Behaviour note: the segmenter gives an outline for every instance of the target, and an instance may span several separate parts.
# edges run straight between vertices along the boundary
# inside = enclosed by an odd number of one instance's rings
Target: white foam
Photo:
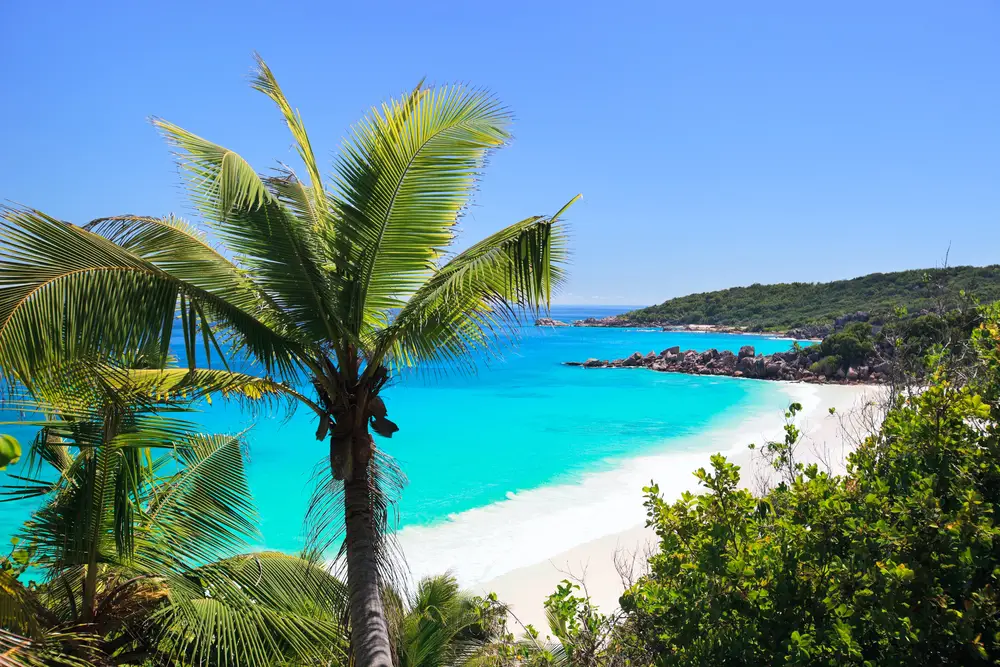
[[[429,526],[404,528],[398,536],[414,579],[450,570],[465,587],[483,582],[520,567],[540,562],[580,544],[643,524],[645,520],[641,488],[654,480],[663,492],[674,497],[698,486],[692,471],[709,464],[710,455],[719,452],[730,455],[745,452],[748,444],[782,437],[782,409],[791,399],[803,404],[803,418],[808,419],[819,407],[820,399],[814,385],[781,383],[785,392],[784,405],[776,405],[748,418],[737,416],[704,433],[670,441],[670,450],[660,454],[635,457],[618,463],[613,469],[586,475],[576,483],[555,485],[506,494],[507,500],[449,516],[450,521]]]

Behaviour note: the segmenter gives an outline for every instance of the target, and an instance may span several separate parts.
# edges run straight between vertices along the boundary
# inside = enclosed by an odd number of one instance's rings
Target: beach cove
[[[711,454],[721,453],[741,468],[742,485],[756,492],[761,483],[773,484],[776,474],[755,457],[747,445],[782,438],[783,414],[748,414],[690,439],[689,446],[627,460],[614,470],[589,476],[573,487],[545,489],[513,500],[507,507],[494,507],[492,521],[501,527],[508,518],[508,536],[531,525],[538,539],[526,553],[501,555],[493,564],[518,562],[560,544],[565,548],[472,585],[477,591],[498,593],[520,622],[546,628],[543,601],[564,578],[585,583],[592,601],[605,613],[612,613],[625,586],[623,577],[633,578],[643,572],[646,556],[658,549],[654,531],[645,527],[641,487],[654,480],[667,500],[676,500],[685,491],[698,492],[700,488],[692,472],[701,467],[709,468]],[[796,421],[803,433],[798,453],[802,460],[842,474],[847,455],[881,413],[875,405],[886,391],[881,387],[779,383],[789,402],[798,402],[804,406]],[[545,515],[529,515],[531,502],[544,502],[543,498],[563,496],[563,508]],[[428,554],[423,562],[448,558],[445,554]],[[588,541],[571,544],[573,536],[592,535]],[[415,543],[403,543],[419,555],[422,549]],[[478,549],[487,560],[488,545],[482,544]],[[735,380],[731,382],[765,383],[761,380]],[[520,499],[524,507],[514,507]],[[493,536],[502,543],[503,535]],[[427,551],[433,542],[425,541]]]
[[[737,349],[749,343],[763,353],[788,350],[792,341],[765,336],[667,332],[654,329],[540,328],[524,325],[518,346],[505,350],[502,358],[480,359],[472,373],[443,368],[395,379],[384,395],[391,414],[402,429],[390,440],[379,438],[378,447],[394,457],[409,480],[398,503],[398,536],[414,578],[451,570],[465,587],[476,587],[579,546],[643,524],[642,487],[653,480],[671,492],[694,486],[691,473],[715,451],[742,452],[748,443],[779,435],[782,412],[793,399],[824,411],[826,403],[814,387],[727,378],[641,372],[590,372],[562,365],[563,360],[593,353],[614,358],[636,349],[658,350],[675,345],[696,349]],[[303,523],[316,468],[328,455],[326,443],[316,442],[313,417],[302,409],[288,416],[284,410],[248,411],[218,400],[195,417],[211,432],[236,432],[250,425],[248,476],[261,518],[262,548],[295,553],[305,545]],[[552,315],[568,319],[626,310],[622,307],[554,307]],[[24,505],[2,505],[0,520],[11,529],[26,518]],[[540,601],[551,591],[549,587],[531,594]]]

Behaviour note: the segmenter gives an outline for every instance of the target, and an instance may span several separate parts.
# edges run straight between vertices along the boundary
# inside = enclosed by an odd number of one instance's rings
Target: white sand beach
[[[470,591],[495,591],[521,621],[545,628],[543,602],[563,578],[582,577],[593,599],[605,611],[613,610],[624,587],[615,559],[633,559],[636,572],[645,564],[642,555],[653,545],[651,531],[645,528],[642,488],[654,480],[667,498],[676,498],[684,491],[699,488],[692,471],[709,465],[711,455],[720,451],[741,466],[744,483],[751,489],[767,482],[773,471],[755,464],[747,445],[783,438],[782,407],[794,401],[804,406],[796,421],[804,435],[799,458],[822,463],[839,472],[850,447],[873,428],[873,418],[862,408],[884,393],[878,387],[779,383],[783,395],[772,409],[733,415],[721,421],[718,427],[673,441],[668,451],[626,459],[605,470],[587,474],[574,483],[555,484],[508,495],[506,500],[451,516],[449,521],[428,526],[408,526],[397,535],[413,579],[449,571]],[[754,382],[758,380],[719,379],[721,381]]]
[[[562,579],[582,578],[591,597],[602,611],[610,612],[618,606],[618,599],[625,586],[620,569],[635,576],[642,572],[646,554],[655,547],[655,535],[643,525],[641,500],[636,499],[629,517],[638,512],[639,516],[631,528],[584,542],[538,562],[515,569],[496,577],[475,583],[474,590],[496,592],[521,623],[530,623],[541,629],[546,628],[542,603]],[[806,463],[815,462],[842,473],[846,456],[855,443],[874,428],[882,417],[872,405],[885,391],[872,386],[789,384],[785,385],[790,400],[800,401],[804,408],[797,421],[803,433],[800,457]],[[744,484],[752,490],[773,479],[773,471],[754,459],[746,444],[781,437],[781,414],[750,416],[737,430],[706,435],[720,447],[675,457],[672,470],[661,467],[672,457],[644,457],[639,464],[659,485],[666,498],[679,497],[684,490],[696,490],[697,482],[690,473],[699,467],[709,465],[709,457],[716,451],[726,452],[730,459],[740,465]],[[654,459],[664,459],[659,466]]]

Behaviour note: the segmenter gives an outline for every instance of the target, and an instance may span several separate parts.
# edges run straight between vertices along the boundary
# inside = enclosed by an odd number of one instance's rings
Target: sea
[[[517,340],[497,357],[477,359],[474,370],[439,367],[394,377],[383,393],[389,417],[401,428],[391,439],[376,438],[379,449],[393,457],[407,479],[392,520],[394,529],[404,534],[432,540],[436,530],[456,524],[466,525],[460,541],[477,541],[474,517],[486,517],[517,499],[546,498],[545,490],[572,488],[594,475],[645,457],[715,446],[708,438],[699,446],[699,435],[730,426],[751,415],[778,414],[788,403],[779,383],[654,372],[642,369],[588,369],[566,366],[562,362],[625,357],[634,352],[658,352],[674,345],[699,351],[713,348],[733,350],[749,344],[764,354],[789,349],[792,341],[768,336],[673,332],[650,328],[536,327],[527,321],[517,331]],[[328,458],[328,444],[315,439],[316,423],[309,410],[248,411],[218,400],[195,415],[207,432],[246,432],[249,479],[261,519],[261,548],[295,552],[304,546],[304,518],[317,466]],[[621,313],[635,307],[625,306],[553,306],[550,316],[566,322]],[[0,530],[11,536],[32,508],[23,503],[0,503]],[[634,488],[635,521],[642,521],[641,488]],[[524,510],[545,516],[545,506]],[[583,499],[600,505],[600,496]],[[497,575],[499,566],[491,566],[488,574]]]

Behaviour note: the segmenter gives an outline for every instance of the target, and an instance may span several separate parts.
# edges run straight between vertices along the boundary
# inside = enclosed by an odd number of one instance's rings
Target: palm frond
[[[248,405],[262,403],[267,406],[283,400],[287,409],[293,409],[295,405],[301,403],[321,415],[323,410],[311,400],[288,384],[263,377],[221,369],[115,369],[108,367],[107,379],[113,390],[120,392],[134,392],[140,397],[150,397],[162,401],[193,401],[218,395],[225,399],[236,400]]]
[[[0,627],[26,637],[37,637],[40,633],[40,627],[37,615],[37,605],[32,594],[17,577],[9,570],[0,568]]]
[[[119,439],[119,429],[126,428],[117,415],[107,415],[101,420],[51,422],[45,429],[44,439],[51,448],[53,440],[60,440],[64,448],[75,447],[78,451],[57,482],[51,486],[52,497],[23,526],[22,537],[31,544],[39,564],[54,571],[95,562],[124,563],[134,554],[136,518],[141,514],[142,490],[148,479],[147,458],[142,448],[131,446],[126,438]],[[143,437],[144,446],[150,443]]]
[[[480,624],[482,620],[473,597],[461,589],[452,574],[425,577],[418,582],[415,591],[405,603],[399,596],[390,591],[384,596],[391,611],[392,633],[395,637],[399,667],[431,667],[439,665],[464,665],[479,655],[496,637]]]
[[[261,667],[277,664],[341,664],[347,662],[347,641],[342,621],[345,613],[346,595],[344,585],[318,565],[296,557],[274,552],[263,552],[239,556],[208,564],[171,581],[170,604],[153,618],[160,629],[161,649],[165,655],[183,659],[185,663]]]
[[[379,344],[372,363],[381,363],[383,355],[397,368],[412,366],[425,361],[460,362],[468,358],[471,351],[492,346],[513,337],[520,316],[548,305],[553,290],[563,279],[563,265],[567,258],[564,230],[559,217],[566,210],[564,206],[557,215],[550,218],[537,216],[516,223],[479,242],[446,263],[417,291],[400,311],[393,323],[379,334]]]
[[[186,556],[224,543],[243,545],[231,533],[249,530],[240,520],[248,512],[239,438],[200,435],[195,424],[169,415],[175,408],[166,404],[167,414],[134,411],[120,404],[80,405],[70,402],[70,407],[40,406],[35,409],[53,414],[48,419],[25,423],[40,427],[29,454],[28,470],[41,472],[41,463],[51,464],[58,476],[53,480],[18,477],[19,484],[6,486],[3,495],[12,500],[48,494],[49,498],[26,522],[21,535],[30,543],[39,564],[56,572],[84,564],[105,563],[130,567],[144,550],[143,562],[168,562],[170,543],[149,524],[149,513],[162,505],[170,505],[165,514],[172,518],[201,494],[210,494],[226,507],[216,512],[207,500],[196,506],[204,516],[184,517],[168,537],[184,547]],[[168,466],[179,470],[163,478],[159,472]],[[168,451],[168,455],[153,459],[152,451]],[[206,546],[198,540],[216,539]],[[216,478],[227,475],[231,478],[220,482]]]
[[[99,234],[128,251],[186,283],[217,296],[233,306],[251,314],[277,331],[293,337],[295,332],[290,319],[266,293],[254,284],[252,275],[238,267],[209,244],[202,232],[174,216],[163,218],[129,215],[122,215],[97,219],[85,225],[84,229]]]
[[[95,638],[90,634],[74,632],[45,632],[40,638],[32,639],[4,629],[0,629],[0,667],[50,667],[55,664],[70,667],[90,667],[93,663],[90,658],[96,658],[96,652],[93,645]],[[63,648],[72,648],[76,655],[64,652]]]
[[[325,256],[310,228],[289,211],[241,156],[166,121],[155,119],[154,123],[161,131],[169,143],[176,147],[178,162],[186,174],[191,198],[204,217],[211,222],[220,236],[237,255],[237,260],[251,272],[257,285],[314,340],[340,339],[340,324],[336,317],[329,275],[324,269]]]
[[[99,235],[49,217],[37,211],[5,209],[0,222],[0,371],[9,380],[30,384],[34,376],[52,366],[97,356],[120,357],[143,354],[155,364],[162,364],[167,357],[178,305],[184,325],[182,331],[189,356],[193,356],[198,333],[219,325],[238,333],[242,342],[266,368],[293,375],[296,360],[287,340],[256,318],[222,298],[179,279]]]
[[[257,514],[245,474],[242,435],[216,435],[194,434],[176,445],[177,472],[149,491],[136,559],[148,571],[172,571],[199,566],[225,554],[243,551],[259,538]]]
[[[453,239],[453,228],[469,198],[488,152],[502,145],[508,138],[509,111],[488,93],[456,86],[429,90],[419,88],[402,100],[394,100],[371,112],[356,125],[336,164],[337,205],[342,215],[341,235],[350,238],[349,261],[341,260],[350,270],[341,304],[353,318],[350,330],[363,333],[364,328],[383,324],[387,311],[396,307],[421,284],[434,268],[434,262]]]
[[[304,164],[309,175],[310,183],[300,185],[312,212],[311,216],[318,227],[320,221],[326,222],[325,216],[330,206],[324,191],[322,177],[305,127],[299,112],[291,107],[271,70],[258,53],[254,55],[256,71],[251,83],[253,88],[269,97],[278,107],[282,114],[283,118],[295,141],[297,153]],[[332,226],[323,224],[324,235],[332,232]]]

